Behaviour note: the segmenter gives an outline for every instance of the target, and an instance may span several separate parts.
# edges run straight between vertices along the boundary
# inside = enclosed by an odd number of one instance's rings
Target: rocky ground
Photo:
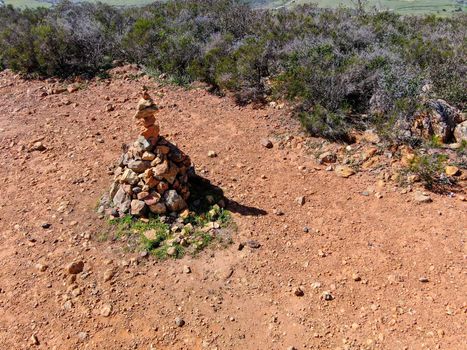
[[[465,349],[466,299],[465,256],[466,204],[459,193],[450,195],[428,194],[432,202],[421,201],[416,189],[399,188],[384,172],[364,168],[349,177],[317,158],[308,146],[321,142],[300,136],[286,109],[238,107],[229,99],[212,96],[202,88],[187,90],[167,86],[133,74],[82,84],[78,90],[60,91],[52,81],[25,81],[6,71],[0,75],[0,349],[424,349]],[[199,173],[223,189],[238,228],[233,244],[222,250],[207,249],[197,257],[160,261],[137,252],[128,252],[125,242],[109,240],[107,220],[98,217],[95,206],[112,181],[111,171],[121,153],[121,144],[132,142],[138,133],[132,117],[143,84],[162,109],[159,115],[162,134],[190,156]],[[257,241],[239,250],[239,242]]]

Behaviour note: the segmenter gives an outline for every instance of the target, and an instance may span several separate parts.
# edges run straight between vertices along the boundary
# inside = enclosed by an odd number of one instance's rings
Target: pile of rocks
[[[190,195],[188,184],[189,175],[194,175],[194,171],[189,157],[159,134],[160,130],[155,117],[158,109],[147,92],[143,92],[143,96],[138,103],[137,111],[134,117],[140,129],[140,136],[130,147],[126,146],[115,171],[114,181],[107,196],[105,197],[99,211],[108,210],[110,215],[117,217],[129,214],[138,217],[144,217],[151,213],[162,215],[182,211],[187,207],[187,201]]]

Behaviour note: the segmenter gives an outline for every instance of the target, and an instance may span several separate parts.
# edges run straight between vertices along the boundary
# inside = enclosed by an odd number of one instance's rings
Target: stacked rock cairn
[[[129,214],[138,217],[146,217],[150,213],[161,215],[179,212],[187,208],[187,201],[190,195],[188,183],[189,175],[194,175],[194,170],[190,158],[174,145],[160,135],[160,128],[156,121],[156,116],[158,108],[146,91],[143,91],[142,98],[138,101],[137,111],[134,117],[140,129],[140,134],[138,138],[130,147],[126,146],[115,171],[114,181],[105,200],[111,215],[117,217]]]

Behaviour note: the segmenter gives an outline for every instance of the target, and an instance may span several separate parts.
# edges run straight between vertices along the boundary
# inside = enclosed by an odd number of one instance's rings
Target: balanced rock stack
[[[160,129],[155,117],[158,109],[147,92],[143,92],[143,96],[138,103],[138,109],[134,117],[138,126],[141,127],[140,136],[130,147],[124,147],[124,152],[121,157],[114,173],[115,177],[107,198],[107,206],[113,216],[122,216],[128,213],[136,217],[146,216],[150,213],[162,215],[182,211],[187,207],[187,201],[190,194],[188,184],[189,173],[195,174],[190,158],[159,134]]]

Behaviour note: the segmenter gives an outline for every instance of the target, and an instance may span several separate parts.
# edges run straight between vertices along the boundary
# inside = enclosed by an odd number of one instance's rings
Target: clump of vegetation
[[[422,184],[429,190],[433,190],[437,187],[441,188],[442,186],[451,185],[450,181],[444,174],[444,170],[447,156],[440,154],[426,154],[424,155],[418,155],[414,157],[409,166],[409,170],[412,174],[416,175]]]
[[[173,217],[161,217],[153,216],[147,219],[139,219],[128,215],[121,218],[117,218],[110,220],[110,231],[115,239],[123,239],[127,242],[129,250],[138,251],[146,251],[160,259],[173,258],[180,258],[187,254],[195,255],[212,243],[221,246],[228,245],[231,241],[231,235],[235,229],[229,212],[216,204],[211,206],[207,212],[201,215],[191,211],[187,211],[186,214],[177,218]]]
[[[147,251],[159,259],[174,258],[180,258],[186,254],[195,255],[210,245],[221,247],[226,246],[232,242],[232,235],[237,229],[232,219],[231,214],[225,207],[225,201],[222,189],[213,185],[206,179],[194,175],[190,180],[190,198],[187,209],[177,215],[159,216],[152,214],[147,218],[139,219],[128,215],[110,220],[110,232],[101,237],[112,237],[116,239],[125,239],[129,250]]]
[[[462,109],[466,106],[467,45],[465,39],[467,17],[463,12],[448,18],[429,16],[402,16],[389,12],[368,11],[360,7],[356,9],[322,9],[309,5],[274,10],[252,9],[242,1],[228,0],[174,0],[141,7],[119,8],[97,3],[77,3],[66,1],[47,9],[16,9],[10,6],[0,7],[0,66],[31,75],[67,77],[76,74],[93,75],[100,74],[116,60],[139,64],[155,74],[165,73],[175,83],[186,84],[198,80],[208,83],[215,92],[233,91],[239,103],[280,98],[289,99],[295,107],[296,114],[310,133],[334,139],[346,139],[350,128],[378,127],[382,130],[392,131],[397,122],[409,120],[420,106],[422,86],[430,84],[432,97],[442,98]]]

